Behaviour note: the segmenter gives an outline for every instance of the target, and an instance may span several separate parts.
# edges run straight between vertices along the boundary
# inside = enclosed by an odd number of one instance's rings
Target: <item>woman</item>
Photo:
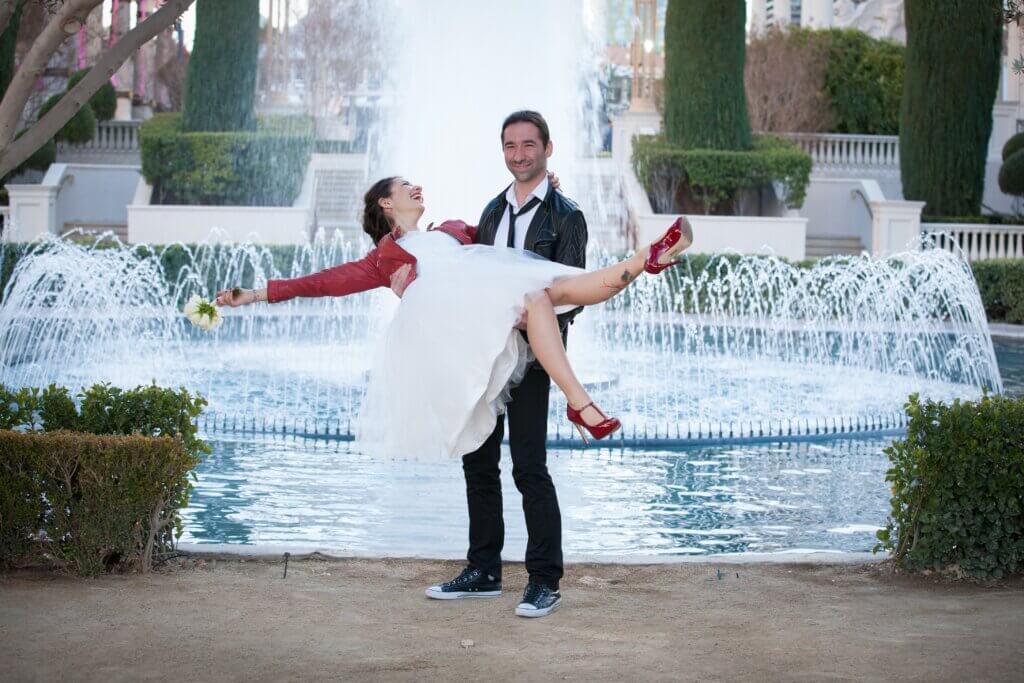
[[[569,365],[556,320],[556,313],[603,302],[625,288],[644,271],[655,274],[679,262],[673,258],[692,243],[692,230],[682,217],[660,239],[616,265],[591,272],[551,262],[531,252],[473,244],[476,229],[454,220],[422,232],[417,225],[424,211],[422,188],[396,176],[376,182],[365,195],[364,230],[377,245],[364,258],[297,279],[268,281],[266,290],[220,290],[217,305],[239,306],[259,301],[274,303],[297,297],[342,296],[378,287],[391,287],[402,299],[387,332],[360,411],[356,438],[387,453],[409,455],[438,451],[454,456],[474,451],[487,439],[509,396],[509,390],[521,380],[529,361],[536,358],[567,397],[567,415],[586,442],[585,430],[595,439],[604,438],[622,426],[617,418],[609,418],[597,408]],[[518,329],[526,330],[529,346]]]

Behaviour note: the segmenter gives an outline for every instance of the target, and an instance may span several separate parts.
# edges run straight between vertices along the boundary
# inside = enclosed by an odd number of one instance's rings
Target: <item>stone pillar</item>
[[[112,7],[112,13],[111,38],[108,45],[113,45],[130,30],[132,6],[130,0],[114,0]],[[121,93],[127,93],[129,98],[133,84],[134,77],[133,60],[126,60],[114,74],[113,81],[116,89]]]
[[[833,0],[803,0],[801,11],[801,26],[816,29],[825,29],[829,28],[833,25],[834,15]]]
[[[883,257],[909,249],[918,249],[921,230],[921,215],[925,202],[894,200],[870,200],[869,204],[872,215],[871,244],[871,254],[875,257]]]
[[[630,169],[632,161],[633,139],[636,135],[645,134],[657,134],[661,129],[661,120],[657,112],[636,112],[629,110],[615,117],[612,122],[612,158],[619,169]]]
[[[8,184],[6,188],[9,194],[11,230],[5,230],[4,235],[5,241],[27,242],[33,240],[44,234],[56,234],[58,185],[39,184]]]

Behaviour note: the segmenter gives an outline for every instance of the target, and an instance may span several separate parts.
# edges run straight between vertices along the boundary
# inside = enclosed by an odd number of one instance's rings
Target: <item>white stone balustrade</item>
[[[841,172],[846,173],[852,170],[865,170],[899,173],[899,136],[893,136],[802,133],[772,133],[777,136],[794,141],[813,158],[815,172],[824,174]]]
[[[112,120],[98,123],[93,138],[85,143],[75,144],[60,141],[57,148],[58,160],[64,162],[130,164],[141,164],[141,155],[139,128],[142,122],[137,120],[121,121]]]
[[[1024,225],[1002,225],[947,223],[923,223],[922,230],[933,235],[936,247],[953,251],[959,248],[969,262],[984,260],[1010,258],[1019,259],[1024,258]]]

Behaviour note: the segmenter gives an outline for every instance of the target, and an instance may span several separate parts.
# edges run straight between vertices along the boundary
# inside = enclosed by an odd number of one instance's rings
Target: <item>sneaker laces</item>
[[[467,566],[458,576],[445,584],[443,585],[449,588],[455,588],[470,581],[477,570],[471,566]]]
[[[526,603],[533,604],[541,597],[543,596],[545,590],[549,590],[546,585],[538,583],[529,582],[524,593],[522,602]]]

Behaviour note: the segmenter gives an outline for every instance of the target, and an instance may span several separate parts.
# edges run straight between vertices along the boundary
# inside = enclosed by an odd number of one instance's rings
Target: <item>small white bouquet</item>
[[[208,300],[195,293],[186,303],[184,309],[184,313],[187,319],[194,325],[205,331],[210,331],[220,326],[223,322],[223,318],[217,308]]]

